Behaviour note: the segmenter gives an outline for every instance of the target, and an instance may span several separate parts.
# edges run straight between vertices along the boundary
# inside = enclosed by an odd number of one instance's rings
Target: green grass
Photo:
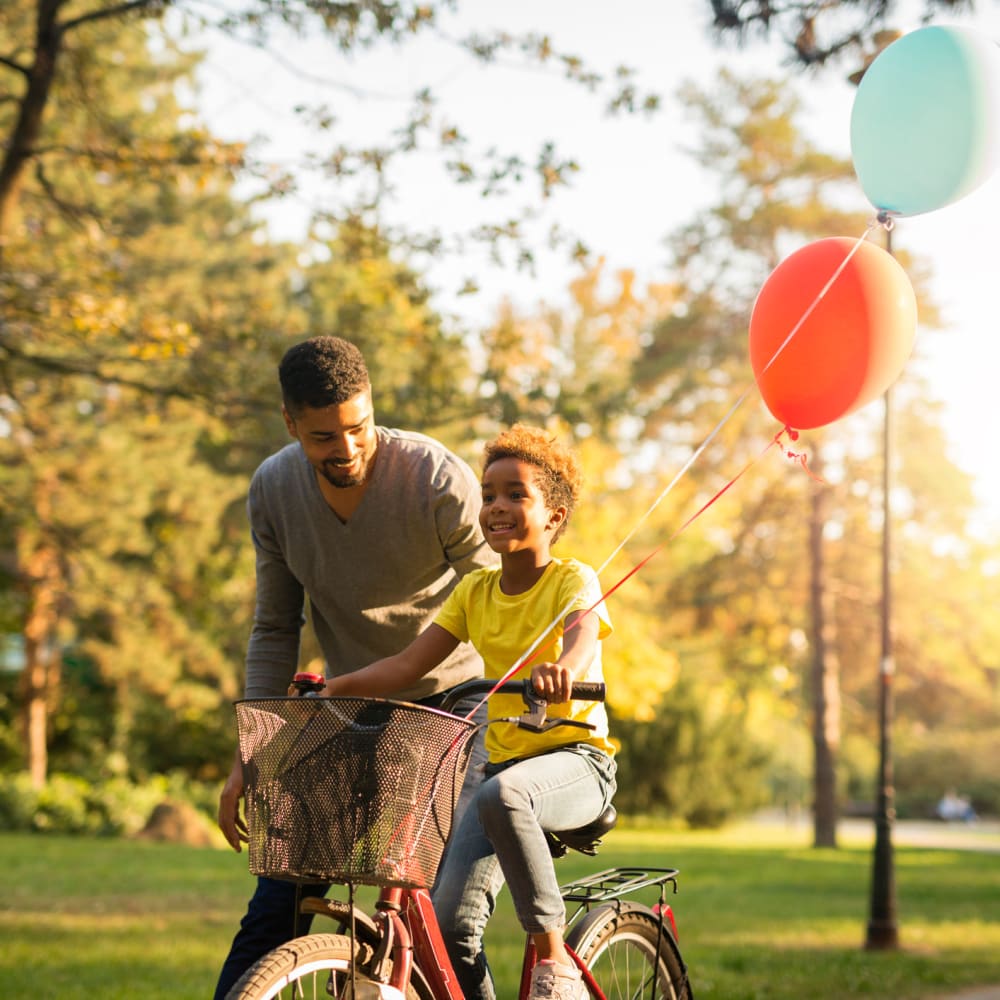
[[[681,943],[698,1000],[839,1000],[851,997],[915,1000],[939,996],[965,986],[1000,982],[1000,852],[896,847],[895,866],[900,949],[890,952],[867,952],[863,947],[870,889],[871,846],[848,841],[840,850],[812,850],[801,833],[745,827],[712,834],[634,827],[616,830],[596,860],[573,856],[558,863],[562,882],[600,867],[645,864],[681,868],[680,892],[669,900],[677,915]],[[46,996],[61,1000],[125,998],[199,1000],[210,997],[216,975],[252,888],[245,857],[226,851],[130,841],[0,834],[0,978],[5,996]],[[523,941],[505,895],[487,933],[500,998],[515,996]]]

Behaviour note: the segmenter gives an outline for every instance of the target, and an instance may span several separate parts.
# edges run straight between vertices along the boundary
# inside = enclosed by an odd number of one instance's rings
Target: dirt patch
[[[208,822],[191,804],[181,801],[166,800],[155,807],[143,829],[136,835],[137,839],[143,840],[179,843],[191,846],[200,846],[209,847],[214,845],[214,839],[208,826]]]

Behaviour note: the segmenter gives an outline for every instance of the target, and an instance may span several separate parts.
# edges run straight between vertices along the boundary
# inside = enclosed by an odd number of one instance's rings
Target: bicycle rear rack
[[[672,868],[636,868],[624,867],[605,870],[561,886],[560,890],[563,900],[587,904],[605,902],[620,898],[647,887],[671,883],[674,893],[678,892],[677,879],[680,870]]]

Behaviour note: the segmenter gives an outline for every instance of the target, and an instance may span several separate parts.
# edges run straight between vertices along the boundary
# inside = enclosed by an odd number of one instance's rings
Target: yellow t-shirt
[[[599,640],[613,631],[596,574],[590,567],[575,560],[552,560],[537,583],[527,592],[512,596],[501,593],[499,567],[482,568],[463,577],[436,616],[435,623],[463,642],[470,641],[483,658],[486,678],[499,679],[532,648],[538,639],[555,620],[559,621],[541,641],[517,676],[526,678],[535,663],[556,661],[562,650],[565,618],[571,611],[588,611],[599,616]],[[491,723],[486,734],[486,745],[491,762],[497,763],[511,759],[532,756],[567,743],[588,743],[613,754],[605,708],[602,702],[576,701],[548,706],[549,717],[569,717],[596,726],[594,730],[562,725],[539,735],[509,723]],[[525,706],[519,695],[494,695],[489,698],[488,708],[490,720],[524,714]],[[590,667],[578,680],[603,682],[600,640]]]

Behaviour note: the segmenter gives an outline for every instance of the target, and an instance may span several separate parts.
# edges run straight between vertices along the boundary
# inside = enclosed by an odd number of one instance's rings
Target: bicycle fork
[[[372,977],[380,985],[379,993],[383,1000],[403,1000],[412,977],[418,968],[432,995],[439,1000],[465,1000],[448,957],[428,891],[423,888],[408,889],[386,888],[380,893],[375,919],[380,929],[370,967]],[[346,1000],[370,1000],[360,995]]]

